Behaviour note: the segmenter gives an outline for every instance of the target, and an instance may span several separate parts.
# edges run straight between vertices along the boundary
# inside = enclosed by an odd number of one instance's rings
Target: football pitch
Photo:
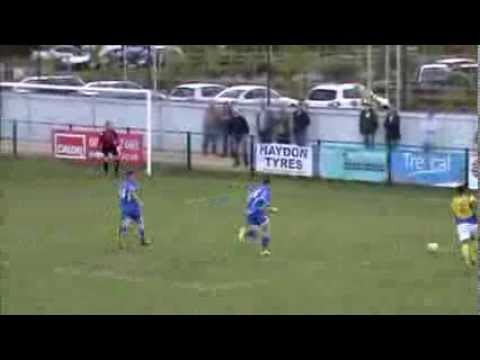
[[[134,229],[129,236],[127,249],[119,250],[115,241],[119,217],[117,202],[117,179],[102,177],[96,169],[50,160],[0,158],[0,187],[4,196],[0,199],[5,218],[0,231],[0,249],[3,257],[2,312],[8,314],[476,314],[476,274],[465,269],[458,253],[452,250],[454,231],[448,209],[451,190],[363,184],[288,178],[272,178],[273,204],[281,210],[272,219],[272,257],[259,257],[259,247],[254,244],[239,244],[236,231],[242,225],[248,175],[157,169],[152,179],[140,177],[141,197],[145,204],[146,234],[154,243],[152,248],[140,248]],[[427,253],[426,246],[430,241],[440,243],[440,252],[434,255]]]

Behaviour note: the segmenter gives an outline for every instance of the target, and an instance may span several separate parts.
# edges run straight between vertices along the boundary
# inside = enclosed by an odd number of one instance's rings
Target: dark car
[[[113,49],[109,51],[104,54],[104,64],[113,64],[119,66],[123,66],[125,61],[128,66],[147,66],[151,65],[151,54],[148,46],[126,46],[126,48],[121,47]]]

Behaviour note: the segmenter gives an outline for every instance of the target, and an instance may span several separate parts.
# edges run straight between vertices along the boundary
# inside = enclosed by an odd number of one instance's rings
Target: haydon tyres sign
[[[376,146],[372,148],[367,148],[362,144],[322,143],[319,149],[319,173],[323,178],[330,179],[376,182],[386,182],[388,178],[388,155],[385,146]]]
[[[294,145],[278,144],[256,144],[256,169],[258,172],[272,174],[311,177],[313,174],[312,148],[308,147],[302,147]]]
[[[391,157],[392,177],[393,182],[400,183],[425,185],[439,187],[456,187],[466,182],[465,176],[466,172],[466,152],[463,150],[436,150],[426,151],[421,148],[400,147],[392,151]]]

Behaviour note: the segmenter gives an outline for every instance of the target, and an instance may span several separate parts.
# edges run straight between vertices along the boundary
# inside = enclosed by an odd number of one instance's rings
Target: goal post
[[[65,126],[65,124],[79,128],[100,128],[107,120],[112,121],[117,128],[131,129],[142,133],[143,153],[144,165],[147,176],[152,176],[152,143],[153,99],[151,90],[140,89],[89,88],[83,87],[35,84],[29,84],[13,82],[0,82],[0,128],[3,139],[12,139],[11,123],[15,120],[19,125],[19,137],[27,142],[41,142],[44,146],[52,139],[51,132],[58,126]]]

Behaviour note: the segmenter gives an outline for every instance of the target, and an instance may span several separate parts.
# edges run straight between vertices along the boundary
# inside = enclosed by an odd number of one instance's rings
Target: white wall
[[[15,120],[29,121],[28,125],[19,126],[19,137],[50,141],[50,129],[46,126],[37,126],[34,122],[71,123],[75,125],[101,125],[107,120],[113,121],[117,126],[145,128],[146,109],[145,102],[141,100],[111,99],[93,99],[79,96],[62,96],[42,94],[20,94],[2,91],[2,133],[8,136],[11,132],[11,125],[6,121]],[[201,133],[203,129],[203,115],[207,104],[167,103],[155,102],[152,107],[153,128],[159,131],[154,134],[153,140],[154,146],[170,150],[184,150],[185,142],[184,136],[160,133],[160,131],[188,131]],[[319,139],[333,141],[358,142],[362,141],[358,129],[359,112],[352,110],[325,110],[311,111],[312,124],[309,130],[309,139],[314,140]],[[477,126],[477,117],[472,114],[436,114],[437,131],[435,137],[436,145],[444,147],[472,147]],[[427,118],[425,113],[402,113],[402,143],[412,145],[422,145],[424,138],[421,123]],[[256,107],[243,107],[238,110],[245,115],[250,125],[252,134],[256,134],[255,121],[257,111]],[[200,150],[201,136],[193,136],[193,151]],[[380,126],[376,141],[383,142],[384,136],[383,126]],[[383,115],[381,115],[381,125],[383,125]]]

